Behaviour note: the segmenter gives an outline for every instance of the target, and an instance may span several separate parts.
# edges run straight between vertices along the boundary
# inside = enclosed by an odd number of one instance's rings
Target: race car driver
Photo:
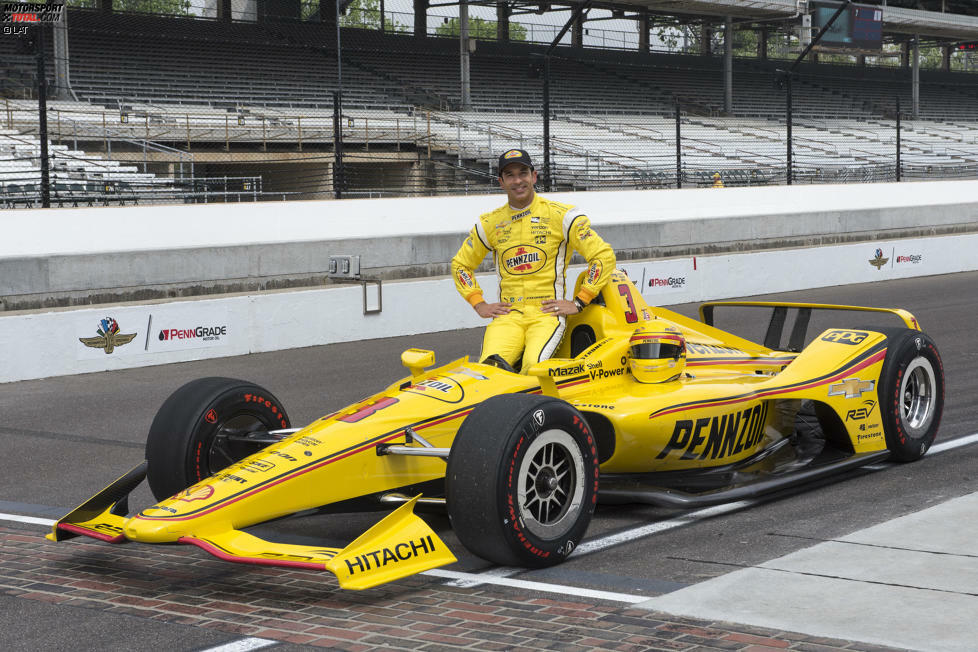
[[[615,268],[616,260],[612,249],[591,227],[588,217],[575,207],[546,199],[536,194],[534,188],[538,176],[526,151],[515,148],[500,155],[498,170],[500,187],[507,192],[508,204],[481,216],[452,261],[452,272],[457,290],[481,317],[493,319],[486,329],[480,360],[485,361],[495,354],[512,367],[522,358],[521,372],[525,373],[534,364],[551,356],[559,343],[565,327],[565,316],[579,312],[600,292]],[[500,283],[499,302],[487,302],[475,278],[475,270],[491,251]],[[584,282],[573,300],[565,299],[566,268],[575,250],[581,253],[588,265]]]

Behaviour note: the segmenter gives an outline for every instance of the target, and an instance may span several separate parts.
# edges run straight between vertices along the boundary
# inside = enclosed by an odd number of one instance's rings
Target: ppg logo
[[[862,342],[869,336],[869,332],[844,330],[833,330],[826,333],[821,339],[825,341],[842,344],[852,345],[856,345]]]

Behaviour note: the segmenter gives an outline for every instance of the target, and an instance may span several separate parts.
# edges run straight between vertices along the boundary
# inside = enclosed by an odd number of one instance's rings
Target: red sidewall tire
[[[943,365],[938,349],[932,339],[921,331],[905,330],[890,336],[886,357],[881,373],[879,397],[881,405],[885,440],[893,460],[904,462],[916,460],[924,455],[935,439],[942,417],[945,391]]]
[[[154,496],[159,500],[169,497],[240,459],[260,450],[260,446],[228,443],[218,439],[226,430],[273,430],[290,428],[290,422],[283,405],[275,396],[260,386],[244,381],[226,378],[203,378],[188,383],[177,390],[164,402],[151,425],[146,445],[147,477]]]
[[[453,443],[446,476],[446,492],[449,514],[457,536],[468,549],[479,556],[499,564],[532,567],[546,567],[562,562],[576,547],[585,534],[596,504],[599,475],[596,441],[584,417],[570,405],[556,398],[517,394],[493,397],[478,406],[463,424]]]

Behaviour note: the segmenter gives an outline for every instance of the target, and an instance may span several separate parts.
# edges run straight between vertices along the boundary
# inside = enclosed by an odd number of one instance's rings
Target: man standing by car
[[[486,329],[480,361],[496,354],[510,365],[515,365],[522,355],[522,372],[553,354],[563,334],[566,316],[580,311],[600,292],[614,270],[616,261],[613,249],[591,229],[588,217],[577,208],[540,197],[534,191],[537,175],[527,151],[513,148],[500,156],[498,170],[500,187],[507,192],[508,204],[480,216],[471,232],[452,261],[452,272],[457,290],[481,317],[493,319]],[[501,284],[499,302],[488,303],[475,279],[475,270],[491,251]],[[573,300],[565,300],[566,268],[575,250],[581,253],[589,265],[583,284]]]

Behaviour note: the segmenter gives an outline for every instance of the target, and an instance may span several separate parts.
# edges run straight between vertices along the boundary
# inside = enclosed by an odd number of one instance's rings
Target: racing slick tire
[[[596,441],[583,416],[568,403],[552,397],[520,394],[508,394],[490,398],[476,407],[463,423],[454,440],[448,460],[445,486],[448,512],[455,533],[466,548],[478,556],[498,564],[538,568],[559,564],[577,547],[588,526],[596,504],[599,472]]]
[[[909,329],[890,334],[886,356],[881,372],[879,394],[885,440],[893,460],[904,462],[916,460],[923,456],[934,441],[941,420],[944,403],[944,377],[942,361],[936,346],[932,339],[922,332]]]
[[[290,428],[290,423],[286,411],[279,400],[264,388],[246,381],[217,377],[196,379],[177,389],[162,405],[152,422],[146,442],[147,478],[153,494],[158,501],[169,497],[231,464],[258,451],[267,444],[227,440],[229,434]]]

